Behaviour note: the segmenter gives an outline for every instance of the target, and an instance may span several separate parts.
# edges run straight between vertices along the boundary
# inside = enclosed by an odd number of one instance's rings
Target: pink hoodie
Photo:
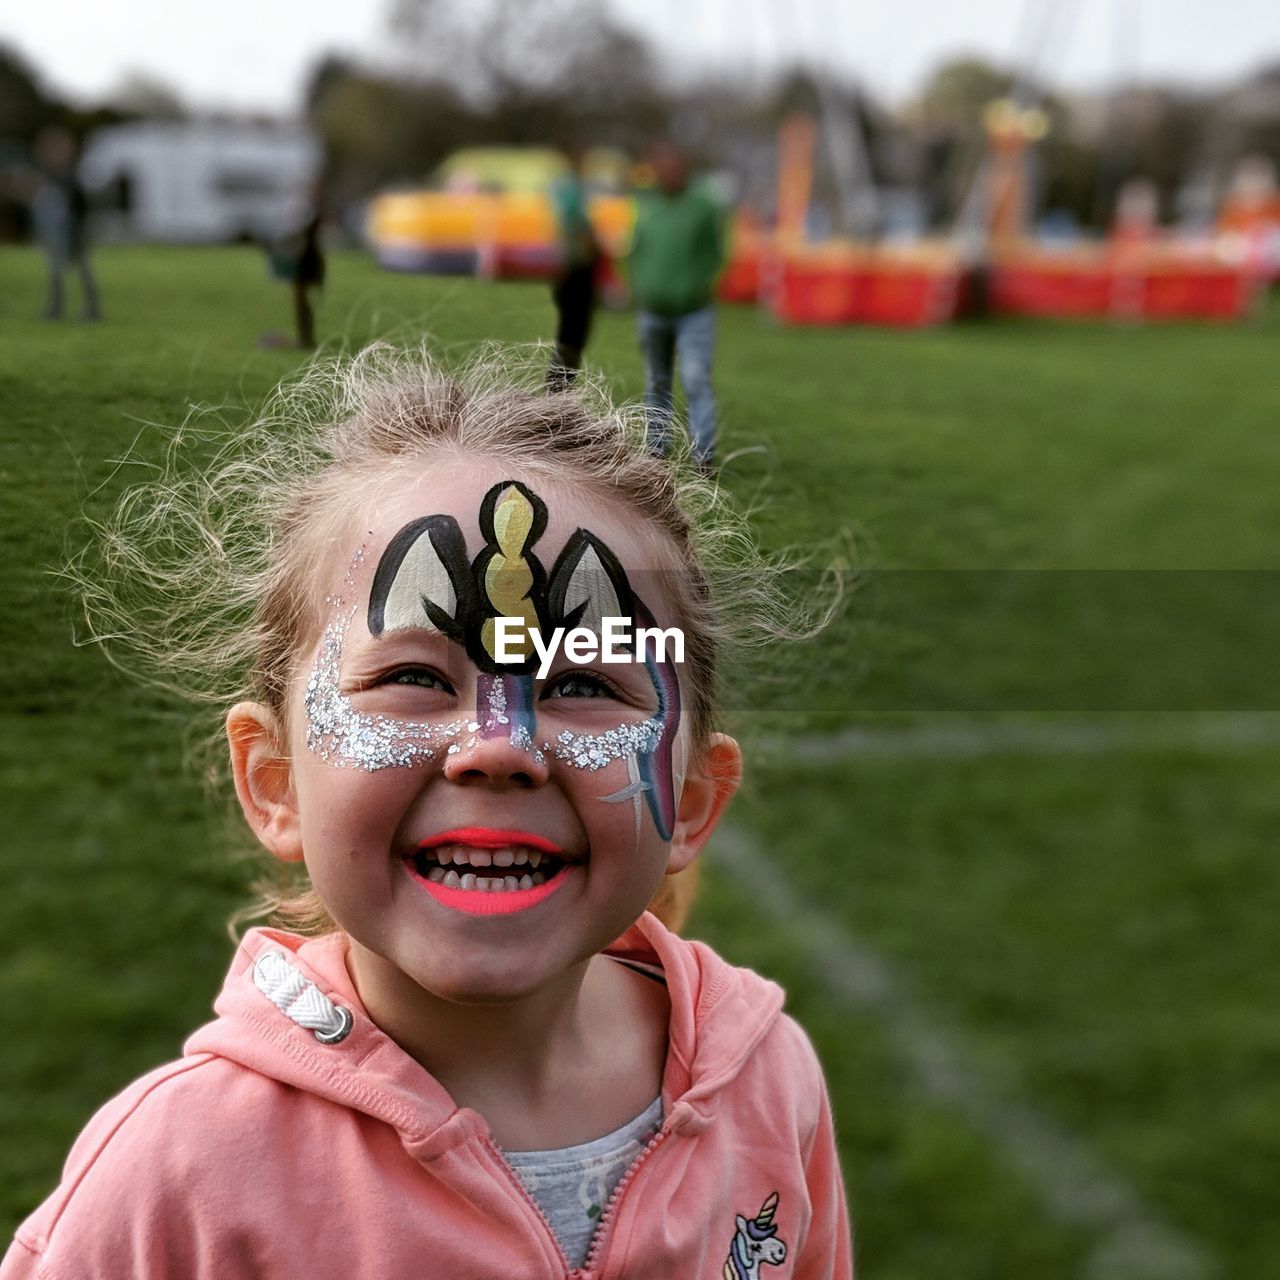
[[[22,1225],[0,1268],[0,1280],[34,1276],[49,1280],[261,1280],[391,1280],[423,1276],[447,1280],[605,1280],[844,1280],[852,1274],[849,1231],[829,1109],[819,1065],[802,1030],[781,1012],[782,991],[750,971],[731,967],[702,944],[680,939],[647,914],[608,953],[663,969],[673,1007],[663,1088],[665,1124],[627,1174],[606,1209],[584,1268],[572,1272],[546,1220],[500,1154],[477,1112],[457,1108],[438,1083],[367,1018],[347,974],[342,934],[313,940],[257,929],[242,942],[215,1008],[219,1018],[190,1037],[182,1060],[151,1072],[103,1107],[77,1139],[55,1193]],[[327,1000],[353,1014],[353,1027],[340,1043],[326,1044],[291,1016]],[[261,989],[263,967],[293,984],[286,1014]]]

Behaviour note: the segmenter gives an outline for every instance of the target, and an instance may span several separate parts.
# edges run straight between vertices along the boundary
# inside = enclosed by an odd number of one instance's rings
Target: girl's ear
[[[713,734],[688,771],[678,803],[667,872],[671,874],[682,870],[691,863],[711,836],[730,800],[739,787],[742,776],[742,753],[736,740],[725,734]]]
[[[289,862],[301,861],[303,856],[298,809],[284,733],[278,717],[270,708],[256,703],[245,702],[235,705],[228,714],[226,724],[235,788],[244,816],[262,844],[278,859]]]

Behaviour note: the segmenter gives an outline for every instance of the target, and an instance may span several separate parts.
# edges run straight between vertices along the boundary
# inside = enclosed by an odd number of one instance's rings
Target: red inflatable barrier
[[[1105,265],[1085,265],[1063,263],[1042,265],[998,265],[992,272],[989,289],[991,310],[1012,314],[1048,316],[1078,316],[1105,315],[1110,311],[1112,286],[1111,273]]]
[[[856,301],[855,320],[866,324],[911,327],[931,326],[952,320],[956,312],[961,277],[959,270],[932,270],[892,264],[875,266],[863,276]]]
[[[1238,319],[1249,311],[1257,282],[1244,267],[1209,260],[1171,261],[1169,256],[1098,254],[1066,260],[1049,260],[1020,255],[996,264],[991,274],[990,297],[992,310],[1009,314],[1048,316],[1085,316],[1142,319]]]
[[[1202,318],[1237,319],[1247,313],[1253,300],[1255,284],[1246,272],[1225,268],[1207,268],[1191,271],[1150,272],[1143,279],[1143,313],[1148,316],[1166,318]]]
[[[756,303],[760,294],[761,254],[757,249],[737,255],[731,256],[718,282],[717,293],[719,300],[728,303]]]
[[[774,295],[770,300],[775,314],[787,324],[842,325],[854,322],[859,281],[858,271],[853,264],[842,265],[823,262],[783,258],[776,266]]]
[[[785,323],[816,325],[870,324],[898,327],[924,327],[947,322],[955,316],[961,277],[958,265],[919,263],[872,256],[853,256],[843,259],[784,255],[775,268],[776,280],[769,300],[775,312]]]

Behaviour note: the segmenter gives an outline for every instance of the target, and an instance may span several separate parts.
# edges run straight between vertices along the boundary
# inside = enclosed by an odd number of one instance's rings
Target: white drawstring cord
[[[297,1024],[312,1031],[319,1043],[336,1044],[345,1038],[352,1028],[353,1018],[348,1010],[333,1003],[325,995],[279,952],[269,951],[258,957],[253,968],[253,983],[280,1011]]]

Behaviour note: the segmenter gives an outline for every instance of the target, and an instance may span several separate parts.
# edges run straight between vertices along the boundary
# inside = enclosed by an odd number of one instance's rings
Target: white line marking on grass
[[[1162,713],[1153,723],[1118,715],[1114,719],[1055,721],[1004,721],[876,728],[852,727],[827,734],[768,737],[764,744],[770,754],[808,763],[825,763],[859,757],[890,759],[972,758],[1005,754],[1078,755],[1179,750],[1237,752],[1280,746],[1280,713],[1216,713],[1190,712],[1174,717]]]
[[[881,1019],[914,1078],[930,1096],[958,1111],[1017,1168],[1037,1192],[1048,1214],[1058,1221],[1098,1236],[1083,1275],[1089,1280],[1208,1280],[1218,1274],[1218,1267],[1200,1247],[1159,1219],[1124,1180],[1100,1163],[1084,1144],[1058,1129],[1037,1112],[981,1078],[949,1035],[914,1008],[885,960],[823,912],[802,901],[778,869],[739,828],[722,828],[713,845],[716,858],[742,886],[749,888],[751,900],[781,924],[803,949],[808,966],[836,999],[848,1007],[869,1010]]]

